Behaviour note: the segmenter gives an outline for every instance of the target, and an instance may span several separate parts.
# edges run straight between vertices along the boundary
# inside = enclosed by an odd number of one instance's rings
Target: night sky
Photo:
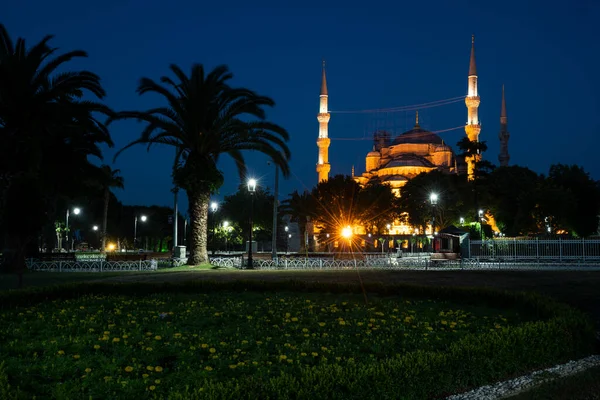
[[[471,37],[474,33],[479,80],[481,136],[490,147],[484,157],[497,165],[501,86],[505,83],[508,113],[510,163],[529,167],[539,173],[547,173],[550,163],[580,164],[596,179],[600,179],[599,147],[600,125],[600,2],[593,0],[549,1],[370,1],[317,2],[251,1],[177,1],[138,0],[72,1],[21,0],[0,2],[0,18],[13,38],[25,36],[30,46],[47,34],[56,35],[51,44],[65,51],[79,49],[87,51],[90,57],[71,63],[70,68],[88,69],[100,75],[107,94],[106,103],[116,110],[145,109],[159,105],[160,98],[149,95],[139,96],[134,92],[142,76],[158,80],[173,62],[188,71],[194,62],[209,68],[226,63],[234,74],[233,85],[246,87],[273,98],[277,105],[268,112],[269,118],[289,130],[292,176],[280,185],[281,198],[296,189],[312,188],[317,180],[316,172],[318,123],[317,119],[322,58],[326,59],[331,119],[329,126],[331,174],[350,174],[353,164],[358,175],[364,171],[364,157],[371,148],[371,132],[378,127],[400,133],[414,126],[414,112],[338,114],[334,111],[377,109],[431,102],[466,95]],[[174,149],[154,146],[148,153],[143,146],[125,151],[114,167],[122,170],[126,188],[116,194],[125,204],[172,205],[170,172]],[[464,125],[468,114],[463,101],[439,107],[420,109],[421,126],[434,132]],[[114,152],[139,136],[143,125],[133,121],[115,123],[111,128],[115,148],[106,150],[105,160],[111,163]],[[264,156],[247,152],[247,165],[262,185],[273,187],[274,172]],[[233,193],[240,182],[232,161],[226,155],[220,162],[226,181],[218,197]],[[452,146],[465,135],[463,128],[439,134]],[[187,199],[180,200],[180,209],[187,210]]]

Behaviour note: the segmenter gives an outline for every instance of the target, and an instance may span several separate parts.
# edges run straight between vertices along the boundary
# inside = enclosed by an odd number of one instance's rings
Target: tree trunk
[[[103,254],[106,250],[106,241],[107,219],[109,202],[110,192],[108,188],[107,187],[104,191],[104,206],[103,219],[101,237],[102,235],[101,246],[101,251]]]
[[[207,241],[208,208],[210,195],[207,193],[192,193],[188,192],[190,221],[190,255],[188,259],[188,265],[197,265],[208,262]]]

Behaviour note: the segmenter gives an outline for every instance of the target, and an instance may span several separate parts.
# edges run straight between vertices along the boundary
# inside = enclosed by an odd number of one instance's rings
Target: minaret
[[[478,109],[480,102],[480,97],[478,96],[476,63],[475,58],[474,35],[472,37],[472,42],[468,80],[468,94],[465,100],[468,111],[468,119],[465,130],[469,140],[473,142],[478,142],[479,135],[481,130],[481,126],[478,117]],[[474,179],[474,173],[475,163],[481,159],[481,155],[479,154],[464,159],[467,163],[469,180]]]
[[[325,61],[323,61],[321,90],[320,93],[320,108],[317,117],[319,124],[319,135],[317,141],[317,145],[319,149],[318,156],[318,162],[316,168],[318,175],[318,182],[326,181],[331,167],[328,161],[328,149],[330,144],[330,140],[328,137],[328,123],[330,119],[330,115],[328,111],[328,94],[326,80],[325,65]]]
[[[500,166],[507,166],[510,158],[508,151],[508,142],[510,135],[508,131],[506,104],[505,98],[504,85],[502,87],[502,100],[501,109],[500,124],[501,124],[499,136],[500,142],[500,152],[498,158]]]

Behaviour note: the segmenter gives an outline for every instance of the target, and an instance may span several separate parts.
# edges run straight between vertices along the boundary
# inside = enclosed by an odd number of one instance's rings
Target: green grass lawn
[[[153,271],[104,272],[33,272],[29,271],[24,274],[24,287],[40,286],[44,286],[67,283],[100,280],[113,277],[126,277],[136,275],[147,275],[152,276],[158,274],[197,271],[203,271],[217,269],[209,263],[196,266],[184,266],[169,268],[163,268]],[[0,291],[4,290],[17,289],[18,279],[16,274],[8,274],[4,273],[0,275]]]
[[[284,372],[297,375],[308,368],[337,366],[351,368],[370,366],[376,368],[387,360],[399,359],[408,353],[445,351],[454,343],[471,335],[500,332],[527,321],[528,317],[515,311],[474,305],[467,306],[448,301],[370,296],[370,302],[365,306],[363,296],[351,294],[228,292],[224,291],[207,294],[158,294],[141,297],[110,295],[90,295],[78,299],[49,301],[33,306],[1,311],[0,356],[13,389],[18,388],[24,397],[39,396],[57,398],[138,398],[148,392],[162,398],[174,390],[182,391],[188,385],[198,388],[211,388],[237,380],[242,386],[246,375],[265,383]]]

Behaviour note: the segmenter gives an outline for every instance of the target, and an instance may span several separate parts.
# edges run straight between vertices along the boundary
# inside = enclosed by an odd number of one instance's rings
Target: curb
[[[447,397],[446,400],[497,400],[509,398],[545,383],[582,372],[592,367],[600,366],[600,355],[592,355],[576,361],[570,361],[564,364],[560,364],[543,370],[539,370],[523,376],[491,385],[486,385],[468,392],[454,395]]]

